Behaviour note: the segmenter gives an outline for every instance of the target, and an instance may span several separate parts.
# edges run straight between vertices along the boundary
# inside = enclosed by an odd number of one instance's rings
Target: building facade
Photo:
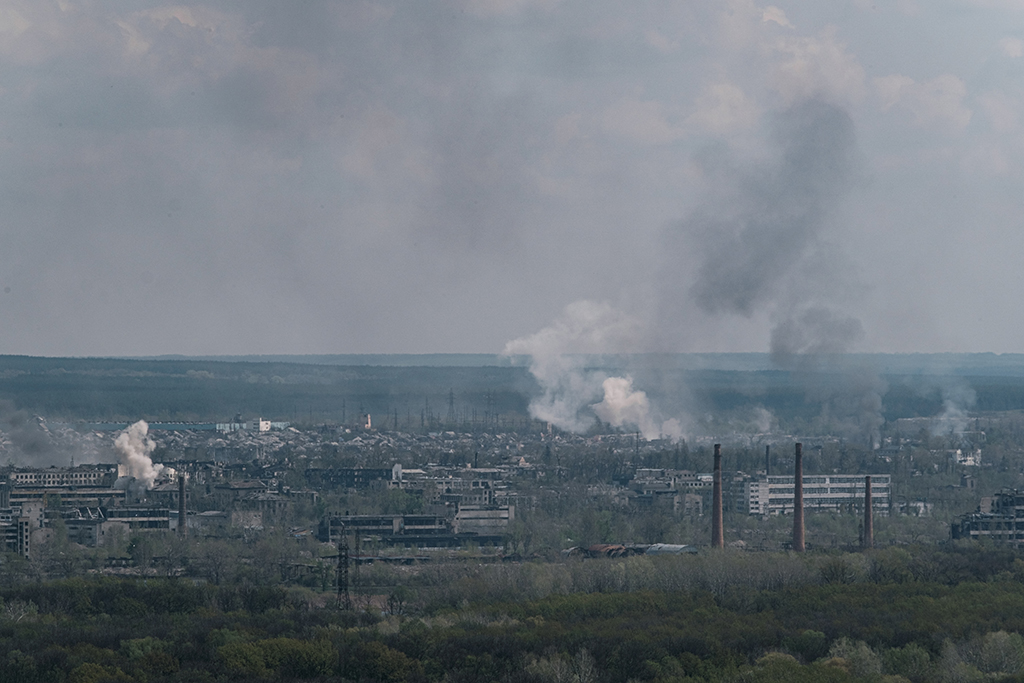
[[[1024,493],[1013,490],[1007,490],[990,497],[983,498],[978,511],[962,515],[959,520],[951,525],[951,535],[953,539],[987,540],[997,544],[1010,546],[1017,548],[1024,546]]]
[[[838,511],[850,509],[863,511],[865,492],[865,475],[833,474],[829,475],[806,475],[802,477],[804,506],[805,510]],[[792,514],[794,510],[795,476],[770,476],[745,483],[745,507],[748,514],[764,516],[782,514]],[[876,514],[888,515],[891,503],[891,475],[877,474],[872,476],[872,508]]]

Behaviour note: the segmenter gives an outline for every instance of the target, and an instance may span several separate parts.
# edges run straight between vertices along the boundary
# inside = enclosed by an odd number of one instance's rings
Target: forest
[[[0,589],[0,681],[113,681],[422,681],[526,683],[562,682],[831,681],[1018,681],[1024,674],[1024,562],[1012,552],[951,545],[945,548],[914,546],[846,553],[753,553],[724,550],[692,556],[479,565],[433,564],[409,572],[387,595],[355,597],[346,610],[333,592],[243,580],[219,584],[188,579],[81,576],[62,580],[10,583]]]
[[[525,361],[513,366],[496,356],[488,366],[477,356],[425,356],[419,366],[415,357],[401,357],[403,365],[331,364],[328,357],[300,358],[272,357],[266,360],[63,358],[0,356],[0,399],[12,408],[58,420],[115,421],[151,420],[228,421],[236,414],[259,415],[274,420],[310,423],[354,423],[362,413],[390,417],[400,430],[470,426],[487,412],[515,425],[528,418],[528,403],[540,390]],[[825,402],[833,412],[842,403],[862,399],[847,393],[867,381],[879,398],[878,414],[888,422],[907,417],[929,417],[941,414],[952,387],[971,397],[966,407],[978,412],[1024,410],[1024,363],[1017,357],[1004,359],[983,354],[916,356],[872,356],[863,360],[871,370],[858,367],[814,373],[812,382],[806,371],[773,369],[768,359],[750,360],[751,354],[687,355],[632,359],[594,359],[593,372],[627,372],[659,406],[695,415],[713,414],[718,422],[730,422],[761,408],[771,412],[784,430],[799,431],[815,428]],[[932,364],[949,363],[941,375]],[[356,357],[344,356],[338,360],[353,364]],[[363,362],[383,362],[387,359],[374,356]]]

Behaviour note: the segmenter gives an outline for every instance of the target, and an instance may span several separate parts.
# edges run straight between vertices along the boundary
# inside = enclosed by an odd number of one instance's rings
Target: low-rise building
[[[1024,546],[1024,494],[1015,490],[1006,490],[995,495],[990,498],[986,497],[977,511],[963,515],[951,525],[951,535],[954,540],[959,539],[986,540],[1002,545],[1018,548]]]
[[[114,485],[117,478],[117,465],[112,464],[100,465],[82,465],[70,468],[19,469],[8,473],[8,480],[14,487],[39,488],[78,487],[101,488],[109,488]]]
[[[802,479],[804,510],[826,510],[863,509],[865,494],[865,475],[832,474],[828,475],[804,475]],[[745,482],[745,511],[752,515],[792,514],[794,510],[795,476],[771,476]],[[887,515],[890,509],[891,495],[891,475],[871,475],[872,507],[876,514]]]
[[[486,535],[503,534],[515,517],[515,506],[477,505],[459,505],[458,511],[455,516],[453,526],[456,533],[474,533]]]

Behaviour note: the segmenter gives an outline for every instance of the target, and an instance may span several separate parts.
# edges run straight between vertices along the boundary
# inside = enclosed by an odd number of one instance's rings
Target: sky
[[[744,1],[494,0],[150,3],[8,0],[0,9],[0,354],[63,355],[500,352],[555,335],[563,351],[773,351],[779,358],[810,351],[1024,351],[1019,295],[1024,288],[1024,2],[1017,0]]]

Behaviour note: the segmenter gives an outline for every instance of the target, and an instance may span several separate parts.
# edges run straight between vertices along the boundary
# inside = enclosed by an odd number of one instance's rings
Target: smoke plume
[[[762,307],[777,307],[787,296],[785,285],[800,269],[801,260],[814,248],[830,216],[848,190],[853,173],[856,144],[852,120],[842,108],[817,100],[809,100],[796,105],[776,117],[773,142],[776,149],[774,160],[752,168],[720,167],[717,172],[725,189],[684,221],[684,231],[700,240],[702,257],[690,292],[698,306],[708,314],[729,313],[750,316]]]
[[[530,336],[508,342],[503,353],[510,356],[529,355],[530,371],[540,386],[542,394],[531,401],[529,408],[532,417],[549,422],[559,428],[578,433],[584,432],[593,425],[594,417],[583,410],[599,396],[605,373],[586,368],[583,354],[600,352],[621,347],[629,340],[636,327],[635,322],[608,304],[583,300],[568,305],[562,316],[551,325]]]
[[[808,99],[776,114],[768,158],[756,164],[729,163],[728,155],[716,155],[705,169],[711,176],[708,195],[672,235],[670,265],[657,278],[661,313],[653,326],[669,328],[684,319],[677,310],[681,291],[706,315],[715,317],[766,315],[774,322],[770,343],[771,356],[779,366],[793,370],[805,384],[808,397],[822,402],[822,417],[831,425],[876,437],[881,424],[881,397],[888,388],[875,372],[846,365],[838,375],[832,363],[838,355],[848,353],[864,334],[860,321],[842,310],[849,288],[838,276],[840,259],[831,254],[825,233],[855,178],[856,141],[853,122],[844,109],[819,99]],[[532,415],[573,431],[586,431],[595,416],[614,426],[636,428],[649,437],[681,431],[678,421],[659,423],[646,393],[634,387],[631,377],[610,377],[584,368],[579,353],[620,351],[625,342],[648,336],[654,330],[604,304],[581,302],[569,306],[563,319],[530,337],[508,343],[505,354],[530,354],[532,372],[544,392],[530,404]],[[678,266],[682,250],[694,247],[697,258],[696,267],[684,273]]]
[[[865,334],[860,320],[842,310],[850,286],[842,280],[841,257],[829,251],[825,232],[855,179],[856,138],[852,120],[843,108],[815,99],[801,102],[776,116],[773,140],[775,151],[772,160],[752,167],[722,167],[716,195],[684,222],[684,231],[698,242],[701,259],[690,292],[699,308],[710,315],[734,314],[747,317],[766,311],[774,322],[770,337],[770,355],[777,366],[794,371],[810,399],[822,402],[822,418],[831,428],[866,435],[875,443],[882,423],[881,404],[888,385],[870,368],[853,366],[841,360]]]
[[[590,406],[598,418],[614,427],[621,428],[634,428],[649,440],[665,437],[673,439],[683,438],[683,430],[680,421],[674,418],[658,423],[653,414],[649,399],[644,391],[634,389],[632,377],[607,377],[602,384],[604,396],[601,402]]]
[[[785,317],[771,332],[771,357],[778,366],[794,371],[794,376],[802,384],[808,398],[821,405],[822,426],[832,432],[852,436],[866,437],[873,448],[880,443],[880,430],[884,423],[882,412],[882,398],[889,387],[875,370],[864,364],[857,364],[843,358],[863,336],[863,326],[859,320],[823,306],[813,306]]]
[[[7,442],[5,450],[10,460],[22,464],[40,466],[66,463],[65,455],[56,451],[52,436],[41,419],[30,415],[23,410],[17,410],[11,402],[3,400],[0,404],[0,438]]]
[[[531,401],[529,408],[531,416],[572,432],[581,433],[587,431],[599,419],[617,428],[636,429],[649,439],[662,437],[681,438],[683,429],[679,420],[671,419],[659,422],[645,392],[634,389],[632,377],[609,377],[606,372],[586,366],[586,355],[625,351],[632,347],[643,324],[606,303],[583,300],[569,305],[555,323],[530,336],[508,342],[503,353],[510,356],[529,355],[530,370],[543,392]]]
[[[41,416],[34,416],[23,410],[17,409],[12,402],[4,400],[0,402],[0,460],[5,464],[33,467],[66,466],[73,462],[77,464],[101,462],[103,456],[109,454],[109,443],[94,433],[77,431],[71,424],[49,423]]]
[[[124,465],[128,477],[134,478],[136,482],[147,490],[152,488],[156,479],[164,468],[163,465],[153,463],[150,456],[156,447],[155,442],[148,437],[148,425],[145,421],[141,420],[130,426],[116,438],[114,444],[120,465]]]
[[[962,436],[968,424],[968,411],[976,404],[976,391],[964,382],[942,386],[943,411],[932,420],[930,430],[933,435],[949,435]]]

